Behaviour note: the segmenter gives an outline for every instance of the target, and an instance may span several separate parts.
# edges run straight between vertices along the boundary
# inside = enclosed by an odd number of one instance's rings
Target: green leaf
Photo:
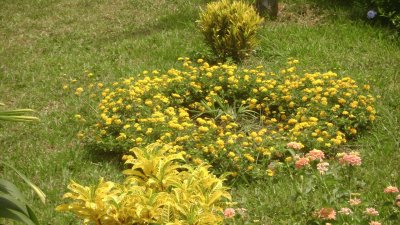
[[[0,162],[1,163],[2,163],[8,167],[14,170],[25,182],[26,183],[34,190],[42,202],[44,204],[45,204],[46,196],[43,191],[34,184],[24,175],[12,166],[9,164],[4,162]]]
[[[14,197],[15,198],[22,201],[22,202],[26,202],[26,201],[22,194],[16,186],[12,183],[6,180],[0,178],[0,193],[3,194],[1,193],[7,194]]]
[[[0,115],[0,120],[6,121],[21,122],[37,121],[40,120],[36,117],[28,116],[20,116],[4,115]]]
[[[21,115],[25,115],[23,114],[34,112],[34,110],[30,109],[17,109],[15,110],[10,110],[4,111],[0,111],[0,115],[15,115],[13,116]]]
[[[28,212],[26,208],[26,204],[16,199],[12,196],[7,194],[0,193],[0,211],[2,211],[6,209],[11,209],[19,211],[24,214],[28,215]]]
[[[27,206],[28,215],[29,213],[29,218],[37,225],[39,225],[39,222],[36,216],[31,208],[27,205],[26,208]]]
[[[19,211],[11,209],[5,208],[7,209],[3,209],[1,206],[0,209],[0,218],[8,218],[17,221],[19,221],[25,224],[30,225],[38,225],[38,223],[35,223],[33,220],[23,213],[22,213]]]

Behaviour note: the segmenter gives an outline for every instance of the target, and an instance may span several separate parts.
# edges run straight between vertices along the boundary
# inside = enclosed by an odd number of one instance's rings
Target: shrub
[[[400,30],[400,1],[396,0],[366,0],[368,1],[362,0],[356,0],[355,2],[355,6],[364,8],[366,10],[377,10],[378,15],[384,18],[385,18],[391,23],[399,30]]]
[[[296,74],[296,60],[291,60],[288,68],[277,73],[265,71],[262,67],[238,69],[236,65],[222,64],[211,66],[202,60],[195,64],[186,58],[183,62],[183,69],[171,69],[164,73],[155,70],[150,74],[147,70],[135,77],[126,78],[114,83],[112,87],[100,89],[99,113],[94,121],[87,118],[87,131],[80,135],[96,150],[102,149],[125,152],[133,146],[142,147],[155,142],[160,142],[171,145],[170,153],[185,152],[186,160],[198,164],[205,162],[212,164],[214,172],[221,174],[227,171],[239,174],[247,174],[251,176],[264,176],[267,172],[267,166],[277,160],[283,160],[295,145],[297,150],[322,149],[329,154],[333,154],[344,144],[375,119],[374,97],[368,94],[369,85],[359,85],[352,79],[332,72]],[[288,142],[298,143],[287,146]]]
[[[400,32],[400,1],[396,0],[373,0],[373,3],[376,4],[377,8],[381,15],[389,19],[389,20]]]
[[[222,211],[224,204],[223,200],[231,198],[223,184],[223,180],[209,173],[207,166],[203,165],[195,168],[182,164],[183,159],[182,153],[172,154],[167,153],[173,148],[169,145],[152,144],[144,148],[134,148],[130,151],[135,155],[124,155],[125,164],[133,165],[123,173],[127,176],[124,182],[120,184],[100,179],[99,184],[94,187],[86,187],[72,181],[68,187],[71,191],[63,196],[74,201],[58,206],[57,211],[70,211],[85,220],[85,224],[121,225],[144,224],[197,224],[202,225],[221,224],[223,219]]]
[[[231,58],[236,61],[239,61],[247,57],[255,48],[258,42],[256,35],[262,21],[262,19],[251,6],[239,1],[222,0],[214,2],[208,4],[205,10],[200,13],[200,18],[198,22],[200,29],[204,36],[206,42],[211,48],[214,53],[221,59]]]

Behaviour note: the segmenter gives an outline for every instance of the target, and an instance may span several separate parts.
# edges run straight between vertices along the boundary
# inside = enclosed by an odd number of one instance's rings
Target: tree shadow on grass
[[[125,168],[124,163],[122,159],[123,155],[126,155],[130,153],[126,153],[114,151],[109,151],[102,149],[100,149],[93,145],[85,145],[84,148],[85,152],[83,156],[83,159],[87,160],[93,163],[105,163],[103,162],[111,163],[117,166],[121,170]]]

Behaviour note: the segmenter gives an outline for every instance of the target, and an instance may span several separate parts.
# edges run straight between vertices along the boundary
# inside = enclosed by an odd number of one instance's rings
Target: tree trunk
[[[270,17],[274,19],[277,18],[278,12],[278,0],[257,0],[256,3],[256,8],[258,12],[260,15],[264,15],[267,13]]]

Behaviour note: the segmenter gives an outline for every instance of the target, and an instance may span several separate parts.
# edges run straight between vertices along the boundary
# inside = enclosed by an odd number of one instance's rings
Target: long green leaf
[[[0,111],[0,115],[25,115],[23,114],[34,112],[34,110],[30,109],[16,109],[14,110]]]
[[[8,121],[19,122],[25,122],[34,121],[38,121],[40,120],[36,117],[28,116],[17,116],[3,115],[5,116],[1,115],[0,116],[0,120]]]
[[[45,204],[46,196],[43,191],[29,180],[26,176],[19,172],[19,171],[9,164],[4,162],[0,162],[1,163],[2,163],[8,167],[14,170],[25,182],[26,183],[34,190],[42,202],[44,204]]]
[[[16,210],[28,216],[28,212],[26,206],[26,204],[16,199],[12,196],[7,194],[1,193],[0,194],[0,211],[2,211],[6,209],[9,209]]]
[[[31,220],[33,222],[37,225],[39,225],[39,222],[35,214],[31,208],[27,205],[26,208],[27,206],[27,212],[28,210],[29,217]]]
[[[7,194],[12,196],[17,199],[23,201],[21,202],[26,202],[26,201],[22,194],[16,186],[12,183],[6,180],[0,178],[0,193]]]
[[[38,223],[36,223],[33,221],[26,215],[18,211],[11,209],[2,209],[0,206],[0,218],[6,218],[13,219],[13,220],[22,222],[27,225],[38,225]]]

